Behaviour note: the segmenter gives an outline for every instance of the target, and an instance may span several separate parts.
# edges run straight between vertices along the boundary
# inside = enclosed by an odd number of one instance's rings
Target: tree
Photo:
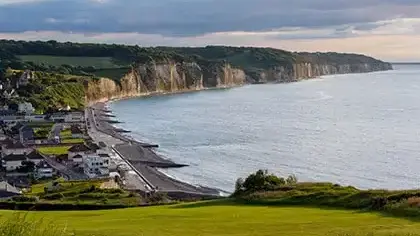
[[[296,176],[294,175],[289,175],[287,179],[286,180],[287,185],[293,185],[297,183],[298,181]]]
[[[18,172],[21,173],[33,173],[35,170],[35,163],[31,161],[22,161],[22,166],[17,169]]]

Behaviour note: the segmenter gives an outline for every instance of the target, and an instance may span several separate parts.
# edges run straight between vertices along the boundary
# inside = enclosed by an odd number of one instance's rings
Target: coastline
[[[112,113],[110,106],[113,102],[127,99],[138,98],[144,98],[158,96],[166,96],[178,94],[198,92],[202,91],[211,90],[222,90],[234,88],[252,84],[241,84],[234,86],[229,86],[206,88],[200,88],[188,90],[184,90],[163,92],[158,92],[137,94],[133,94],[125,96],[118,96],[110,98],[103,98],[89,103],[89,108],[98,108],[104,110],[109,115],[108,113]],[[155,170],[143,169],[143,171],[148,172],[152,171],[164,176],[171,181],[173,185],[181,184],[185,184],[188,188],[192,186],[199,189],[206,189],[217,190],[219,197],[224,193],[230,193],[220,189],[212,189],[206,186],[202,186],[199,184],[191,184],[168,174],[161,170],[162,166],[155,165],[151,167]],[[118,124],[106,122],[104,119],[105,122],[109,129],[114,131],[114,136],[117,133],[118,138],[126,142],[131,143],[133,142],[142,145],[151,145],[142,142],[142,141],[124,133],[119,132],[115,132],[119,129]],[[164,168],[182,167],[186,165],[173,163],[170,158],[164,157],[157,153],[153,150],[148,150],[154,155],[161,160],[166,163],[163,167]],[[316,77],[307,78],[294,81],[284,82],[285,83],[291,83],[314,79],[324,79],[326,76],[318,76]],[[145,163],[142,163],[147,165],[150,164],[149,162]],[[101,119],[105,117],[103,113]],[[279,84],[274,82],[273,82],[273,84]],[[115,119],[119,119],[116,116]],[[168,163],[172,163],[167,166]]]
[[[92,116],[100,119],[95,126],[100,128],[99,132],[120,140],[119,144],[112,145],[112,149],[133,169],[148,187],[147,189],[166,193],[167,195],[176,199],[187,199],[200,197],[204,197],[208,198],[225,196],[226,191],[213,188],[207,186],[195,185],[190,184],[167,174],[159,170],[161,168],[181,168],[186,165],[176,163],[159,155],[154,151],[155,145],[144,143],[132,137],[128,137],[122,133],[116,132],[117,129],[114,125],[103,120],[105,112],[107,115],[110,111],[107,102],[98,102],[88,108],[100,112]],[[145,185],[139,187],[144,190]],[[144,192],[147,194],[147,190]]]

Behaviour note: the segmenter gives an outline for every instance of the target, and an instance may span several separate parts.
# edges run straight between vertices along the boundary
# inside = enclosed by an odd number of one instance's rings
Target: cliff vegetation
[[[0,68],[4,73],[7,68],[38,71],[60,74],[67,74],[88,77],[84,84],[86,102],[90,103],[95,101],[157,93],[176,92],[190,90],[197,90],[212,87],[226,87],[250,83],[285,82],[291,82],[323,75],[343,73],[359,73],[393,69],[390,64],[363,55],[335,53],[299,53],[269,48],[212,46],[197,48],[152,47],[146,48],[137,46],[102,44],[61,43],[54,41],[43,42],[39,41],[30,42],[20,41],[0,40]],[[54,103],[60,103],[62,99]]]

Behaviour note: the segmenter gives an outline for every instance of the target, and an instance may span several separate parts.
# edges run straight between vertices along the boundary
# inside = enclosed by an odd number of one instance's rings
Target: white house
[[[31,153],[25,154],[16,154],[12,153],[7,155],[2,158],[2,163],[6,170],[7,171],[13,171],[20,167],[23,167],[22,162],[26,161],[30,161],[37,165],[41,162],[44,161],[44,157],[36,151],[33,150]]]
[[[9,140],[6,143],[6,145],[2,146],[2,155],[4,156],[13,154],[18,155],[25,155],[30,153],[35,150],[31,148],[24,145],[19,141],[15,141]]]
[[[58,112],[53,114],[52,114],[50,119],[55,122],[76,123],[80,123],[84,121],[84,113],[82,112]]]
[[[73,158],[77,156],[81,156],[83,157],[88,153],[92,153],[92,150],[90,148],[83,144],[77,144],[79,145],[72,146],[68,151],[68,160],[70,161],[74,161]]]
[[[18,105],[18,111],[22,113],[28,114],[32,114],[35,110],[32,105],[31,103],[27,102],[23,102]]]
[[[32,115],[27,115],[25,116],[25,120],[29,122],[46,122],[46,115],[36,114],[30,114]]]
[[[97,154],[89,154],[84,157],[83,161],[84,167],[83,165],[84,173],[91,178],[98,178],[107,177],[109,176],[109,172],[110,158],[105,156],[100,156]]]
[[[40,162],[36,165],[36,177],[40,179],[43,178],[52,178],[54,174],[54,170],[51,165],[49,165],[45,160]]]
[[[76,155],[72,157],[72,159],[73,163],[78,164],[82,164],[83,162],[83,156],[81,155]]]
[[[6,171],[13,171],[22,166],[22,162],[27,160],[25,155],[19,154],[9,154],[11,155],[4,156],[2,159],[2,164]]]
[[[37,151],[34,151],[26,155],[28,161],[30,161],[34,163],[36,164],[34,165],[37,165],[45,160],[44,156],[42,155]]]

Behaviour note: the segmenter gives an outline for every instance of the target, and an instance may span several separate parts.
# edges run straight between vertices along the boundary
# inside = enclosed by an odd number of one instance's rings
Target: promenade
[[[156,145],[139,142],[123,135],[119,132],[110,124],[106,121],[106,117],[110,116],[109,111],[106,110],[103,103],[98,103],[93,106],[86,109],[86,119],[90,125],[89,134],[95,142],[103,142],[113,150],[129,168],[130,175],[135,175],[126,180],[131,187],[135,190],[144,191],[156,191],[163,192],[175,197],[196,196],[219,196],[219,190],[207,188],[203,188],[188,184],[169,177],[156,169],[159,168],[179,168],[187,165],[175,163],[158,155],[153,149]]]

